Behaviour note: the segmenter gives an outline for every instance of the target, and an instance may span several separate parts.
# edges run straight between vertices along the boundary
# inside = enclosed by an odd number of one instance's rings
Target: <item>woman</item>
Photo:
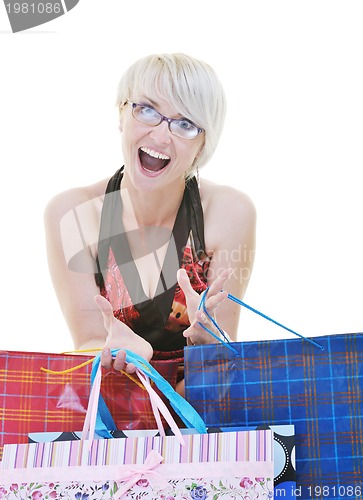
[[[201,292],[210,286],[206,303],[208,310],[216,315],[217,321],[234,341],[237,337],[239,306],[225,298],[228,291],[242,299],[252,270],[255,238],[255,211],[249,197],[230,187],[218,185],[202,179],[199,187],[199,169],[212,157],[222,130],[225,112],[225,98],[220,82],[209,65],[183,54],[151,55],[138,61],[125,74],[119,83],[117,102],[119,109],[124,165],[113,177],[89,186],[73,189],[56,196],[47,206],[45,217],[49,267],[56,292],[77,349],[103,348],[102,363],[106,368],[111,366],[110,348],[129,348],[149,359],[158,351],[171,358],[180,356],[185,343],[210,343],[215,341],[199,324],[212,327],[203,313],[198,310]],[[120,351],[114,363],[115,369],[135,370],[132,365],[125,366],[125,353]]]

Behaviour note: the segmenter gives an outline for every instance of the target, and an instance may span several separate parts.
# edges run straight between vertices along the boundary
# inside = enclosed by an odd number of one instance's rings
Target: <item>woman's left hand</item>
[[[215,339],[198,323],[201,323],[213,331],[214,327],[203,311],[198,309],[202,297],[193,289],[185,269],[179,269],[177,275],[179,285],[184,293],[186,300],[187,309],[190,325],[182,334],[187,338],[189,344],[200,344],[215,343]],[[225,269],[210,286],[208,290],[205,302],[205,306],[209,314],[213,315],[218,306],[227,298],[229,292],[222,290],[231,273],[231,269]]]
[[[131,330],[127,325],[114,317],[112,306],[108,300],[101,295],[97,295],[94,299],[102,314],[105,328],[108,334],[105,345],[102,351],[101,358],[101,365],[106,368],[111,368],[112,364],[116,371],[124,370],[129,373],[134,373],[136,369],[134,363],[126,363],[126,353],[124,348],[136,353],[149,361],[153,354],[153,350],[150,344],[144,339]],[[114,363],[111,354],[111,349],[121,349],[117,354]]]

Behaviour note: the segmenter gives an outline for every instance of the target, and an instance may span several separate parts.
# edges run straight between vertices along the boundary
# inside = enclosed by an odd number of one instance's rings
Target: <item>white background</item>
[[[60,351],[72,348],[71,338],[58,305],[47,270],[43,225],[43,212],[47,201],[58,192],[74,186],[92,183],[113,173],[122,163],[116,110],[114,105],[117,83],[124,70],[138,58],[150,53],[183,51],[205,60],[216,69],[224,85],[229,103],[226,125],[217,153],[201,175],[214,181],[235,186],[249,194],[256,206],[258,214],[257,250],[254,271],[244,301],[307,336],[362,330],[363,239],[362,234],[363,199],[361,186],[363,122],[363,1],[310,0],[217,2],[202,0],[175,2],[168,0],[81,0],[77,6],[61,18],[23,33],[12,34],[4,6],[0,5],[0,52],[1,276],[1,349]],[[289,334],[244,309],[241,316],[240,339],[272,338]]]

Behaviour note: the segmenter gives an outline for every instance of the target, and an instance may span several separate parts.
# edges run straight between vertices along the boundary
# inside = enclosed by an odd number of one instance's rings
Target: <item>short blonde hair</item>
[[[187,178],[194,175],[196,168],[204,166],[212,156],[217,146],[223,127],[226,110],[225,94],[220,81],[212,68],[204,62],[182,53],[158,54],[148,56],[137,61],[125,72],[118,86],[117,105],[121,106],[128,100],[133,101],[136,96],[144,95],[151,98],[156,95],[164,96],[182,116],[189,119],[199,127],[203,128],[205,132],[205,139],[203,149],[194,162],[190,170],[186,174]]]

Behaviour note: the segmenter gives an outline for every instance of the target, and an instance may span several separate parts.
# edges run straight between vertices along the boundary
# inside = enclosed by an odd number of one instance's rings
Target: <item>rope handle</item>
[[[64,370],[58,371],[51,370],[41,366],[40,370],[45,373],[55,375],[61,375],[71,373],[80,369],[94,362],[94,358],[92,358],[80,364],[70,368]],[[147,390],[146,387],[130,374],[123,370],[119,371],[133,382],[140,388],[145,391]],[[64,352],[61,354],[72,354],[79,353],[94,352],[98,352],[102,350],[98,348],[93,349],[85,350],[77,350]],[[150,384],[153,384],[152,380]]]
[[[209,288],[209,286],[202,294],[201,300],[199,305],[198,310],[202,309],[205,314],[215,327],[221,335],[223,337],[220,337],[214,333],[207,327],[200,322],[198,322],[199,325],[221,343],[231,350],[236,354],[239,355],[238,351],[233,348],[230,341],[225,333],[221,328],[216,321],[209,312],[206,307],[206,298]],[[261,312],[254,308],[250,306],[241,300],[229,293],[228,292],[227,298],[232,301],[246,308],[256,314],[271,322],[280,327],[292,333],[302,339],[310,343],[321,350],[325,350],[323,346],[311,339],[306,337],[291,329],[287,327]]]
[[[136,375],[139,380],[122,370],[124,374],[140,387],[141,387],[149,393],[155,394],[151,384],[155,384],[169,401],[173,409],[187,427],[196,429],[198,433],[202,434],[208,432],[204,422],[194,408],[179,394],[175,390],[167,380],[163,378],[155,368],[145,359],[141,356],[124,348],[126,355],[126,363],[133,363],[136,368]],[[92,428],[94,425],[98,435],[105,438],[112,438],[110,431],[116,430],[116,426],[111,414],[101,394],[99,394],[97,398],[98,403],[97,412],[92,414]],[[99,351],[96,356],[87,361],[76,366],[62,371],[55,371],[42,367],[40,368],[42,372],[58,375],[72,372],[88,364],[92,363],[91,377],[91,395],[96,380],[96,388],[100,380],[101,367],[100,364],[101,353]],[[171,427],[173,426],[164,410],[164,404],[157,394],[151,398],[152,410],[157,409],[162,414]],[[120,349],[112,349],[111,354],[114,358]],[[157,422],[160,420],[154,412]],[[145,384],[145,377],[147,380]]]

